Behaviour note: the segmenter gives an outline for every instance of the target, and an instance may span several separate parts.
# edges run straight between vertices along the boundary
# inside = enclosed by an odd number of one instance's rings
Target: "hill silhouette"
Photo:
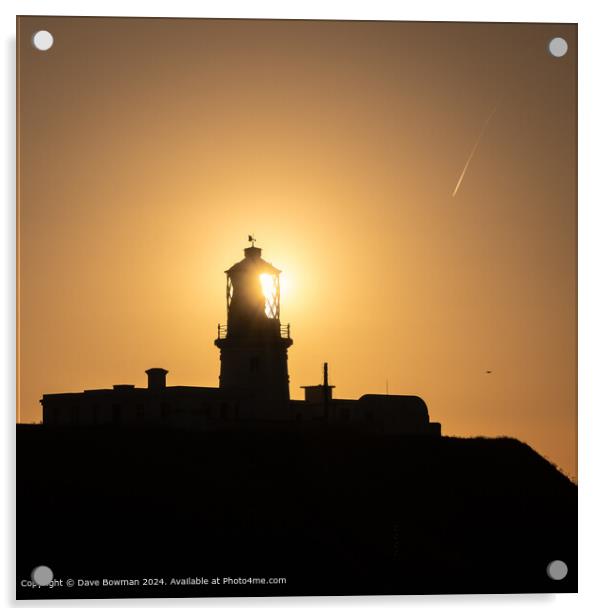
[[[31,570],[42,563],[51,567],[58,578],[162,578],[164,583],[150,586],[32,589],[17,587],[18,598],[82,597],[260,595],[575,592],[577,588],[577,486],[531,448],[513,438],[439,438],[400,436],[370,436],[321,428],[296,432],[256,431],[200,432],[162,429],[68,428],[17,425],[17,579],[29,578]],[[169,585],[171,578],[198,577],[286,577],[286,584]],[[569,574],[562,582],[548,579],[545,566],[557,558],[568,563]]]

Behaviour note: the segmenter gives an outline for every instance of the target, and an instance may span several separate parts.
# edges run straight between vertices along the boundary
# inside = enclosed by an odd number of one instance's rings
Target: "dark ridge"
[[[16,589],[20,598],[163,596],[577,592],[577,486],[527,445],[511,438],[433,438],[425,436],[372,436],[319,429],[300,432],[256,431],[200,432],[171,429],[63,428],[43,426],[17,426],[17,578],[28,578],[33,567],[46,563],[60,578],[163,578],[166,585],[172,577],[287,577],[287,584],[271,585],[101,587],[97,589]],[[568,563],[569,574],[562,582],[548,579],[545,566],[557,558]]]

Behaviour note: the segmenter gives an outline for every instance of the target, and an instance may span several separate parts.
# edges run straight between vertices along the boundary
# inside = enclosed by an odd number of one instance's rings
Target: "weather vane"
[[[248,237],[248,241],[251,242],[253,248],[255,245],[256,239],[253,235],[249,234]]]

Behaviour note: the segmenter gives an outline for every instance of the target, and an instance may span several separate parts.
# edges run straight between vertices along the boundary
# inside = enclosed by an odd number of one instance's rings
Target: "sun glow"
[[[266,274],[260,274],[260,280],[263,294],[266,299],[270,299],[274,296],[275,290],[275,284],[273,276]]]
[[[277,297],[278,291],[277,287],[276,276],[265,273],[259,276],[263,295],[265,299],[265,312],[268,317],[272,318],[276,317],[275,310],[277,303]]]

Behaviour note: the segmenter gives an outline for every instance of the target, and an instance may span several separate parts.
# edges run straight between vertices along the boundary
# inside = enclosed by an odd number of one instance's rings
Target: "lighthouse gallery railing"
[[[225,339],[228,334],[228,326],[226,325],[218,324],[217,331],[217,339]],[[290,332],[290,323],[285,325],[280,325],[280,337],[286,339],[291,339]]]

